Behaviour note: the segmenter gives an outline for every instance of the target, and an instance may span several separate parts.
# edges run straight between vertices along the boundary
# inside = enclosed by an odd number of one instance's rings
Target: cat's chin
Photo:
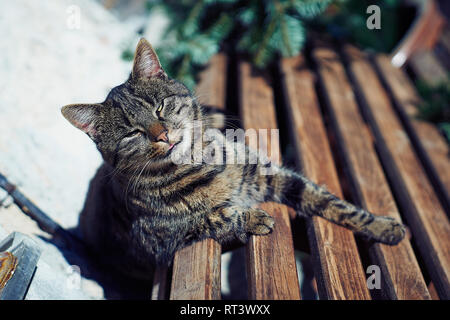
[[[168,149],[168,152],[169,154],[176,151],[179,147],[179,146],[183,140],[183,139],[180,140],[174,143],[171,143]]]
[[[177,165],[184,164],[188,164],[192,162],[192,158],[190,146],[185,144],[180,142],[176,143],[168,152],[166,158],[169,161]]]

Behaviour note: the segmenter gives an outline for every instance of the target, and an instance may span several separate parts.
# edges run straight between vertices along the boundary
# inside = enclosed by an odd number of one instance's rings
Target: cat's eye
[[[157,110],[157,112],[161,112],[163,107],[163,105],[160,105]]]

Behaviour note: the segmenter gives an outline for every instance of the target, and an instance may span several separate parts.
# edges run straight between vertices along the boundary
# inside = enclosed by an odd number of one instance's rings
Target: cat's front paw
[[[251,209],[246,212],[246,231],[251,234],[258,235],[265,235],[270,234],[273,230],[275,222],[273,218],[269,214],[263,210],[259,209]]]
[[[376,221],[374,222],[374,226],[371,226],[375,229],[374,236],[377,241],[387,244],[392,245],[396,245],[404,238],[406,233],[406,229],[404,225],[399,222],[395,219],[388,217],[377,217]]]

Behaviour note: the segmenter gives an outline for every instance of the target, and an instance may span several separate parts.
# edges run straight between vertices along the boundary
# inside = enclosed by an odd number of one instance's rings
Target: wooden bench
[[[396,246],[388,246],[378,243],[370,244],[356,239],[352,232],[318,217],[307,219],[302,246],[307,247],[312,260],[319,299],[450,299],[450,225],[448,217],[448,204],[442,195],[449,192],[448,176],[450,172],[449,149],[443,138],[432,125],[413,118],[417,96],[410,80],[403,71],[392,66],[388,57],[381,55],[370,57],[350,45],[338,49],[322,44],[315,44],[308,54],[282,60],[276,72],[264,73],[256,70],[247,62],[228,59],[225,54],[214,56],[206,70],[202,72],[197,90],[201,102],[224,109],[227,105],[227,94],[236,95],[243,128],[280,129],[280,139],[263,141],[259,143],[275,144],[276,154],[270,155],[273,161],[281,162],[281,151],[289,148],[298,169],[315,182],[326,185],[330,191],[375,213],[387,215],[403,221],[409,228],[409,237]],[[290,224],[295,215],[289,207],[272,203],[262,205],[276,219],[276,229],[271,235],[263,237],[254,236],[246,246],[246,265],[241,268],[246,271],[249,299],[301,299],[294,252],[294,239]],[[207,240],[178,251],[171,270],[160,270],[156,273],[152,295],[152,299],[220,299],[221,246],[212,240]],[[367,283],[369,265],[380,266],[382,284],[380,290],[369,290]],[[230,89],[230,85],[237,88],[237,93]],[[443,183],[434,183],[437,176]]]

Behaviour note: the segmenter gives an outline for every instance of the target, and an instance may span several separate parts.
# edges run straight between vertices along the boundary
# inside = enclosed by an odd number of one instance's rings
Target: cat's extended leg
[[[246,219],[246,224],[245,228],[248,235],[264,235],[268,234],[272,232],[274,227],[274,220],[268,213],[260,209],[256,208],[254,209],[250,209],[245,211]]]
[[[250,235],[266,235],[272,232],[274,225],[274,219],[263,210],[255,208],[243,208],[236,206],[227,206],[215,210],[207,216],[205,226],[205,232],[207,236],[213,238],[222,243],[229,241],[236,238],[243,242],[247,242]]]
[[[285,169],[279,169],[273,176],[268,178],[270,186],[266,190],[266,198],[287,204],[295,208],[299,213],[307,216],[318,215],[328,220],[348,228],[357,233],[371,239],[384,243],[393,245],[401,241],[405,234],[405,227],[393,218],[374,215],[367,211],[357,207],[346,201],[339,199],[324,188],[317,185],[298,173]]]

